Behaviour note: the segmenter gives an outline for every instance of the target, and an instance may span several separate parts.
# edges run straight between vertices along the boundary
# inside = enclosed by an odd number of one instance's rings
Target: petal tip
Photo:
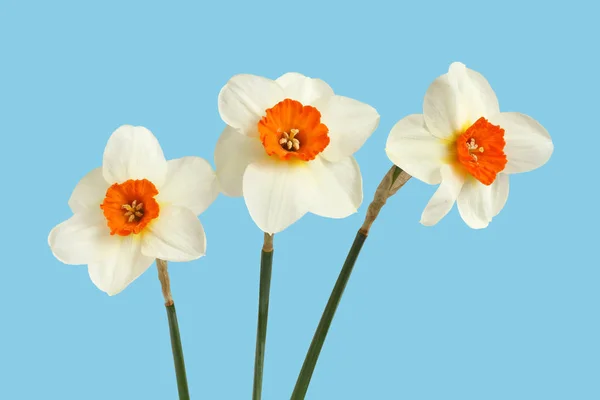
[[[491,218],[487,221],[481,220],[475,221],[477,222],[471,221],[467,221],[463,219],[463,220],[468,227],[475,230],[479,230],[487,228],[492,220],[492,218]]]
[[[427,221],[427,220],[422,219],[418,222],[422,225],[428,227],[434,226],[437,223],[431,223],[431,221]]]
[[[121,288],[117,290],[112,288],[109,289],[103,288],[97,285],[96,282],[92,281],[97,288],[104,293],[109,297],[113,297],[122,292],[125,288]]]
[[[188,260],[184,261],[187,262],[194,261],[206,256],[206,249],[201,252],[199,252],[194,256]]]
[[[155,136],[149,129],[144,126],[139,125],[123,124],[116,129],[114,130],[112,135],[135,134],[141,133],[148,134]]]
[[[429,227],[436,225],[439,221],[433,221],[423,215],[422,215],[419,222],[421,225]],[[425,212],[424,213],[425,215]]]
[[[466,65],[465,64],[461,62],[455,61],[456,62],[452,62],[449,67],[449,72],[453,70],[459,71],[457,70],[462,70],[466,69]]]
[[[305,78],[314,79],[299,72],[291,71],[283,74],[276,79],[276,81],[281,78],[288,76],[295,76],[301,78]]]
[[[130,124],[123,124],[121,125],[115,129],[115,132],[121,130],[134,128],[136,126],[134,126]]]
[[[248,77],[255,77],[255,75],[246,73],[239,73],[234,75],[226,82],[228,83],[239,80],[240,79],[244,79]]]
[[[485,223],[487,224],[477,225],[472,225],[466,224],[472,229],[477,230],[481,230],[487,228],[489,225],[489,223]]]

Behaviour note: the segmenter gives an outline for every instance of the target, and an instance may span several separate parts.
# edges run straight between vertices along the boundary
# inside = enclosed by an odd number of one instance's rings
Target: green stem
[[[252,400],[260,400],[262,395],[262,386],[265,348],[266,340],[268,315],[270,288],[272,270],[273,248],[273,236],[265,233],[263,248],[261,254],[260,277],[259,300],[257,330],[253,391]]]
[[[180,335],[176,312],[174,304],[166,305],[166,308],[168,317],[171,340],[172,350],[174,361],[179,396],[179,400],[189,400],[190,398],[186,374],[184,359]]]
[[[305,398],[312,375],[322,348],[329,329],[340,301],[353,269],[355,263],[366,239],[367,235],[359,231],[356,236],[331,294],[313,338],[294,389],[291,400],[302,400]]]
[[[168,262],[157,258],[156,262],[159,280],[161,284],[161,288],[164,299],[167,312],[172,350],[179,396],[179,400],[189,400],[190,398],[187,380],[183,353],[179,329],[176,312],[170,289],[170,280],[168,272]]]
[[[392,196],[410,179],[409,175],[398,167],[392,166],[382,180],[377,189],[373,200],[369,206],[363,224],[359,230],[351,247],[324,311],[311,343],[290,400],[304,400],[319,356],[334,316],[359,254],[366,239],[372,225],[388,198]]]

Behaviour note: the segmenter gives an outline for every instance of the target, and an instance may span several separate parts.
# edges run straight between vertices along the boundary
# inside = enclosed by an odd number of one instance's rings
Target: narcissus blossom
[[[492,88],[483,76],[459,63],[452,63],[448,72],[435,80],[426,92],[422,114],[410,115],[398,122],[391,130],[386,147],[387,154],[392,162],[416,178],[429,184],[441,184],[422,213],[421,223],[430,226],[440,221],[457,202],[460,215],[471,228],[485,228],[505,205],[509,190],[509,174],[525,172],[538,168],[548,161],[553,151],[553,143],[545,128],[529,116],[514,112],[500,112],[498,101]]]
[[[362,180],[359,167],[352,155],[359,149],[379,124],[379,115],[373,107],[352,99],[334,94],[330,86],[321,80],[307,77],[297,73],[288,73],[274,80],[252,75],[235,75],[221,90],[218,101],[220,115],[227,125],[218,141],[215,152],[216,170],[223,192],[231,196],[243,196],[251,216],[260,229],[271,234],[281,231],[308,212],[329,218],[343,218],[355,212],[362,202]]]
[[[69,205],[74,215],[51,231],[48,241],[54,256],[65,264],[87,264],[91,280],[100,289],[110,295],[119,293],[146,270],[157,258],[170,261],[188,261],[196,259],[205,254],[206,240],[203,228],[197,217],[214,201],[219,192],[215,173],[208,162],[198,157],[186,157],[167,161],[155,136],[146,128],[125,125],[117,129],[109,139],[104,154],[102,167],[95,169],[82,178],[75,188],[69,201]]]

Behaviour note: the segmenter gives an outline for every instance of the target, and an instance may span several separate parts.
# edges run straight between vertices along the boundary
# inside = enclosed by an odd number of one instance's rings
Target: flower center
[[[131,234],[138,234],[154,219],[158,217],[159,213],[159,206],[154,197],[159,194],[155,186],[149,180],[144,179],[140,180],[129,180],[120,184],[114,184],[107,190],[105,199],[100,206],[106,219],[112,235],[116,234],[122,236],[127,236]]]
[[[125,210],[124,215],[130,223],[134,221],[138,220],[142,218],[144,214],[143,209],[143,203],[137,203],[137,200],[133,200],[131,205],[127,204],[123,204],[122,207]]]
[[[282,137],[279,142],[283,149],[289,151],[296,151],[300,149],[300,142],[295,136],[299,133],[299,129],[291,129],[289,134],[284,131]]]
[[[456,142],[457,156],[458,160],[472,176],[485,185],[489,185],[493,183],[498,173],[504,169],[507,162],[507,158],[503,150],[505,146],[504,131],[501,127],[493,125],[484,118],[482,116],[459,136]]]
[[[477,145],[475,138],[471,137],[469,141],[466,144],[470,155],[476,163],[478,161],[478,157],[475,153],[477,152],[482,153],[484,152],[484,148]]]
[[[321,114],[317,109],[311,106],[305,106],[296,100],[286,99],[266,111],[265,115],[258,124],[260,139],[268,155],[277,157],[282,160],[289,160],[293,157],[305,161],[312,160],[327,147],[330,141],[327,126],[321,123]]]

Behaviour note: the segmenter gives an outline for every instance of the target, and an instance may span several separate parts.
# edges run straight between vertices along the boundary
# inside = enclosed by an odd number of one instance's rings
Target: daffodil
[[[358,101],[338,95],[322,80],[310,78],[297,73],[287,73],[275,80],[253,75],[237,75],[230,79],[219,93],[218,104],[220,115],[227,126],[218,140],[215,151],[216,172],[223,192],[231,196],[243,196],[252,219],[265,234],[261,256],[258,323],[253,391],[253,399],[261,399],[263,370],[273,252],[273,234],[280,232],[309,212],[324,217],[343,218],[357,211],[363,199],[361,172],[353,156],[377,127],[380,117],[374,108]]]
[[[218,105],[221,117],[227,125],[217,143],[215,153],[216,170],[223,192],[231,196],[243,196],[251,217],[261,230],[270,234],[280,232],[308,212],[329,218],[343,218],[357,211],[363,199],[361,172],[353,156],[379,124],[379,115],[373,107],[347,97],[336,95],[328,84],[321,80],[307,77],[297,73],[287,73],[275,80],[253,75],[236,75],[228,81],[219,94]]]
[[[74,215],[51,231],[48,241],[54,256],[63,263],[77,265],[88,265],[89,276],[97,287],[111,296],[119,293],[146,270],[156,259],[172,261],[190,261],[205,255],[206,240],[203,227],[197,217],[212,203],[218,194],[218,187],[215,174],[208,162],[198,157],[187,157],[167,161],[155,136],[147,128],[125,125],[117,129],[109,139],[104,153],[102,167],[95,169],[82,178],[75,188],[69,201],[69,205]]]
[[[495,93],[486,79],[479,73],[468,68],[463,63],[453,63],[447,73],[435,79],[425,94],[423,114],[409,115],[397,123],[391,130],[386,147],[387,154],[392,162],[419,180],[432,185],[440,184],[422,214],[421,223],[428,226],[436,224],[448,213],[456,201],[461,216],[468,226],[477,229],[486,227],[505,205],[509,191],[509,175],[533,170],[545,164],[553,153],[553,143],[546,129],[531,117],[515,112],[500,112],[499,104]]]

